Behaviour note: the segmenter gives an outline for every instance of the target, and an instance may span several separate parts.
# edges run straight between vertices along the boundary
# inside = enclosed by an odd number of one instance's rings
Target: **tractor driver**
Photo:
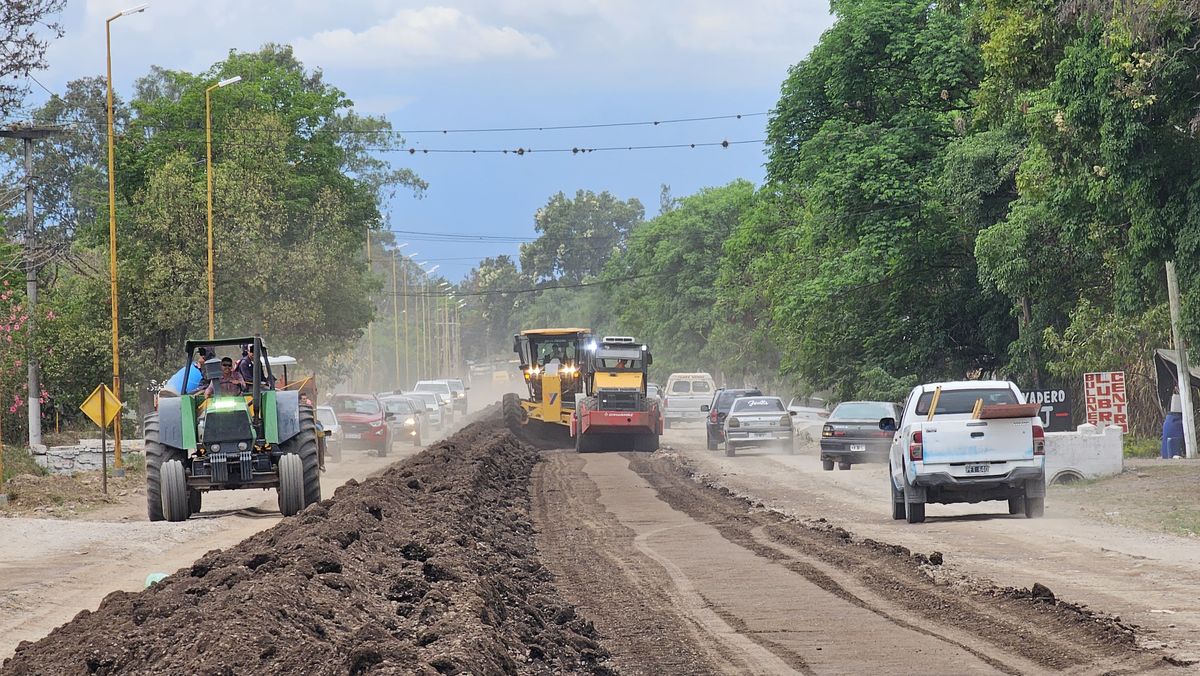
[[[222,357],[221,362],[222,374],[219,381],[211,381],[205,391],[206,397],[211,397],[217,394],[224,396],[236,396],[244,394],[246,387],[246,382],[239,373],[235,373],[233,361],[230,357]]]

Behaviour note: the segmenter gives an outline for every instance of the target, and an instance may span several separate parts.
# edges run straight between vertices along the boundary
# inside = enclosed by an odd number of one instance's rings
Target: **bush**
[[[47,474],[45,469],[36,464],[31,455],[22,447],[5,445],[3,450],[4,456],[4,474],[2,483],[18,475],[25,474],[40,476]]]
[[[1155,458],[1160,457],[1161,440],[1157,438],[1128,434],[1123,437],[1123,447],[1124,457],[1129,458]]]

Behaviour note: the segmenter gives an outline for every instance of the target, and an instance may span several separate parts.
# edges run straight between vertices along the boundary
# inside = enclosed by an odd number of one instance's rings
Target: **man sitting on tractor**
[[[223,396],[238,396],[244,394],[247,388],[246,382],[241,375],[233,370],[233,360],[229,357],[222,357],[221,362],[222,373],[219,381],[211,381],[205,390],[205,395],[210,398],[216,394]]]

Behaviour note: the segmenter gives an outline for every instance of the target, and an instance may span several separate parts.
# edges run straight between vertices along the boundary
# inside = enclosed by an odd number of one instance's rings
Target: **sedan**
[[[393,438],[406,440],[416,447],[422,445],[422,422],[426,413],[424,403],[400,395],[390,395],[380,399],[388,411],[394,416],[391,421],[393,425]]]
[[[724,422],[724,448],[726,456],[734,456],[737,448],[745,446],[775,446],[789,453],[794,453],[792,418],[794,414],[786,410],[781,398],[770,396],[751,396],[734,399]]]
[[[873,461],[882,462],[887,461],[893,433],[879,430],[879,421],[884,418],[899,420],[900,414],[897,406],[889,402],[869,401],[849,401],[838,405],[823,426],[820,442],[820,457],[824,471],[831,471],[836,463],[839,469],[848,470],[855,464]]]

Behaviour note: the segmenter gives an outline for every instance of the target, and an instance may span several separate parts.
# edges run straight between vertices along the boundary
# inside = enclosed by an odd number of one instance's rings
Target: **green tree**
[[[534,216],[536,230],[540,235],[536,240],[521,247],[520,260],[522,272],[538,283],[554,279],[577,284],[586,277],[598,275],[603,269],[609,257],[624,250],[629,232],[644,218],[644,208],[637,198],[621,201],[606,191],[598,194],[580,189],[573,200],[561,192],[553,196]]]

